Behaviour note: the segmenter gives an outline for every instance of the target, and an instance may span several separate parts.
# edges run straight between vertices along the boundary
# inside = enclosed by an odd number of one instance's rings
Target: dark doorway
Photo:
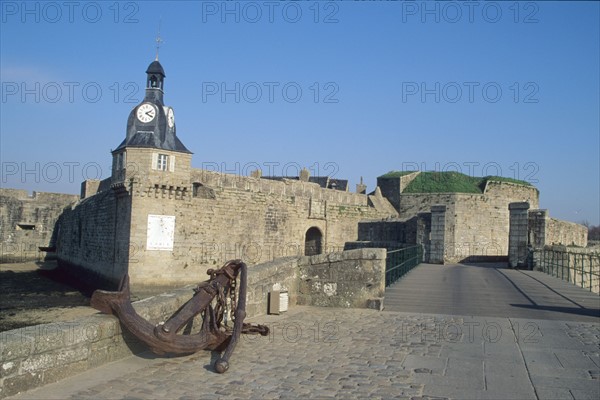
[[[310,256],[314,255],[321,254],[322,250],[322,234],[320,230],[315,227],[310,227],[306,233],[305,242],[305,255]]]

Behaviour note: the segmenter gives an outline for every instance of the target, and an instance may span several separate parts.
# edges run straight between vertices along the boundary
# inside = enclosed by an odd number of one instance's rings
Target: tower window
[[[157,165],[157,169],[163,171],[167,171],[168,167],[169,156],[165,154],[158,154]]]
[[[155,88],[159,85],[157,85],[157,80],[156,76],[152,76],[150,79],[150,87]]]

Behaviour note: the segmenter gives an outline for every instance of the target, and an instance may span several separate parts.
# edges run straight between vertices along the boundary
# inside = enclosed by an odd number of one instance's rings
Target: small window
[[[165,154],[160,154],[158,155],[157,164],[157,169],[163,171],[167,171],[168,167],[169,156]]]

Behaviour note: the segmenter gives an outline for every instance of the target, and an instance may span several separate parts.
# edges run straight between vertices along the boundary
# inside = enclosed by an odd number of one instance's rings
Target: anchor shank
[[[156,336],[163,340],[168,341],[172,340],[177,333],[192,319],[201,312],[211,303],[217,292],[219,286],[223,287],[227,284],[228,278],[225,274],[220,274],[207,285],[203,286],[182,308],[162,325],[157,326],[155,330]]]

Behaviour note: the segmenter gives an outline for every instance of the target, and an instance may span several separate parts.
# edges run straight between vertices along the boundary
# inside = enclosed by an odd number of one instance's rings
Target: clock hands
[[[154,119],[156,117],[157,113],[156,107],[149,103],[144,103],[139,106],[137,113],[137,117],[140,122],[144,123],[148,123]]]

